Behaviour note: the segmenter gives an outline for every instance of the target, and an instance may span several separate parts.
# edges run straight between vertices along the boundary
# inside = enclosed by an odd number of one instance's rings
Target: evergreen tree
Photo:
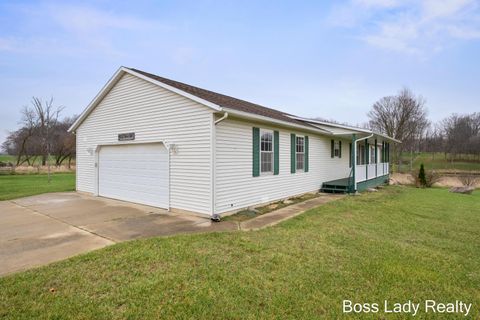
[[[420,186],[425,187],[427,184],[425,172],[424,166],[423,162],[420,167],[418,178],[418,180],[420,184]]]

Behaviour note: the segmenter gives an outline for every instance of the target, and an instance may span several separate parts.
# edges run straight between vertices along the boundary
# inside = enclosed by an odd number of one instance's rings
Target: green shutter
[[[386,147],[387,153],[387,161],[389,164],[390,160],[390,143],[387,143],[387,149]]]
[[[331,158],[334,158],[334,141],[332,138],[331,143]]]
[[[352,143],[349,143],[349,166],[351,169],[352,165]]]
[[[253,144],[253,166],[252,164],[253,170],[253,177],[256,177],[260,175],[260,129],[258,128],[253,127],[253,140],[252,138]]]
[[[342,156],[342,143],[343,142],[339,141],[339,158],[343,157]]]
[[[304,171],[307,172],[309,171],[309,137],[307,136],[305,136],[304,150],[305,156]]]
[[[375,139],[375,163],[378,163],[378,159],[377,156],[378,158],[377,154],[378,152],[377,139]]]
[[[366,139],[365,141],[365,164],[369,164],[369,145]]]
[[[278,175],[279,173],[279,133],[278,131],[274,131],[274,175]]]
[[[291,136],[291,173],[295,173],[296,171],[296,135],[292,133]]]

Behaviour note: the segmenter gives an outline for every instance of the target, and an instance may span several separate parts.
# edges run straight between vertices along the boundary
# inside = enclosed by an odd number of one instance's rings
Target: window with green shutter
[[[295,160],[296,162],[296,170],[299,170],[304,171],[305,169],[305,137],[303,136],[296,136],[296,150],[295,148],[296,154]]]
[[[336,157],[341,158],[342,154],[341,149],[342,144],[340,140],[336,141],[332,139],[331,142],[331,158],[332,158]]]

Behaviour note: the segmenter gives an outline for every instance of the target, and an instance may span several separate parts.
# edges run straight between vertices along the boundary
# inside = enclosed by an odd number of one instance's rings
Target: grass
[[[283,200],[274,202],[264,206],[256,207],[252,210],[253,209],[246,209],[238,212],[232,215],[224,217],[223,220],[228,221],[243,221],[248,220],[275,210],[286,207],[290,205],[308,200],[317,197],[319,193],[307,193],[302,195],[294,197],[289,198],[287,202]]]
[[[420,153],[414,155],[413,169],[417,170],[419,169],[421,163],[425,163],[424,164],[427,170],[443,170],[450,171],[454,170],[469,171],[480,171],[480,161],[476,160],[472,156],[468,161],[467,159],[451,161],[445,158],[444,153],[437,153],[434,155],[431,153]],[[407,153],[402,156],[403,162],[401,170],[402,172],[406,172],[410,171],[410,163],[411,155]]]
[[[50,192],[75,191],[75,173],[59,173],[57,174],[52,174],[50,185],[48,182],[48,176],[45,174],[29,174],[21,175],[17,174],[13,175],[0,175],[0,200],[5,200]]]
[[[388,187],[379,192],[349,197],[311,210],[279,225],[259,231],[200,234],[148,239],[122,243],[34,270],[0,278],[0,318],[69,319],[166,319],[170,318],[211,319],[251,319],[266,318],[317,319],[342,317],[342,299],[351,299],[357,302],[405,302],[410,299],[416,302],[432,299],[442,303],[460,300],[473,304],[471,318],[480,317],[480,191],[470,196],[449,193],[446,189],[420,189],[405,187]],[[385,318],[384,313],[354,315],[350,318]],[[388,318],[405,319],[405,315],[391,314]],[[421,311],[417,318],[434,317]]]

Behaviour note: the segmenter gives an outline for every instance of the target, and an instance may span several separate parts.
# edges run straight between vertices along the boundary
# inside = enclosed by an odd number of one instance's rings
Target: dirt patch
[[[415,184],[415,180],[413,176],[409,173],[393,173],[390,177],[390,184],[411,185]],[[433,186],[440,187],[459,187],[463,186],[462,182],[460,181],[458,177],[449,175],[440,177],[438,181]],[[476,184],[476,188],[480,188],[480,177]]]
[[[407,173],[394,173],[390,175],[390,184],[397,185],[395,184],[404,185],[413,185],[415,182],[415,180],[411,174]]]

